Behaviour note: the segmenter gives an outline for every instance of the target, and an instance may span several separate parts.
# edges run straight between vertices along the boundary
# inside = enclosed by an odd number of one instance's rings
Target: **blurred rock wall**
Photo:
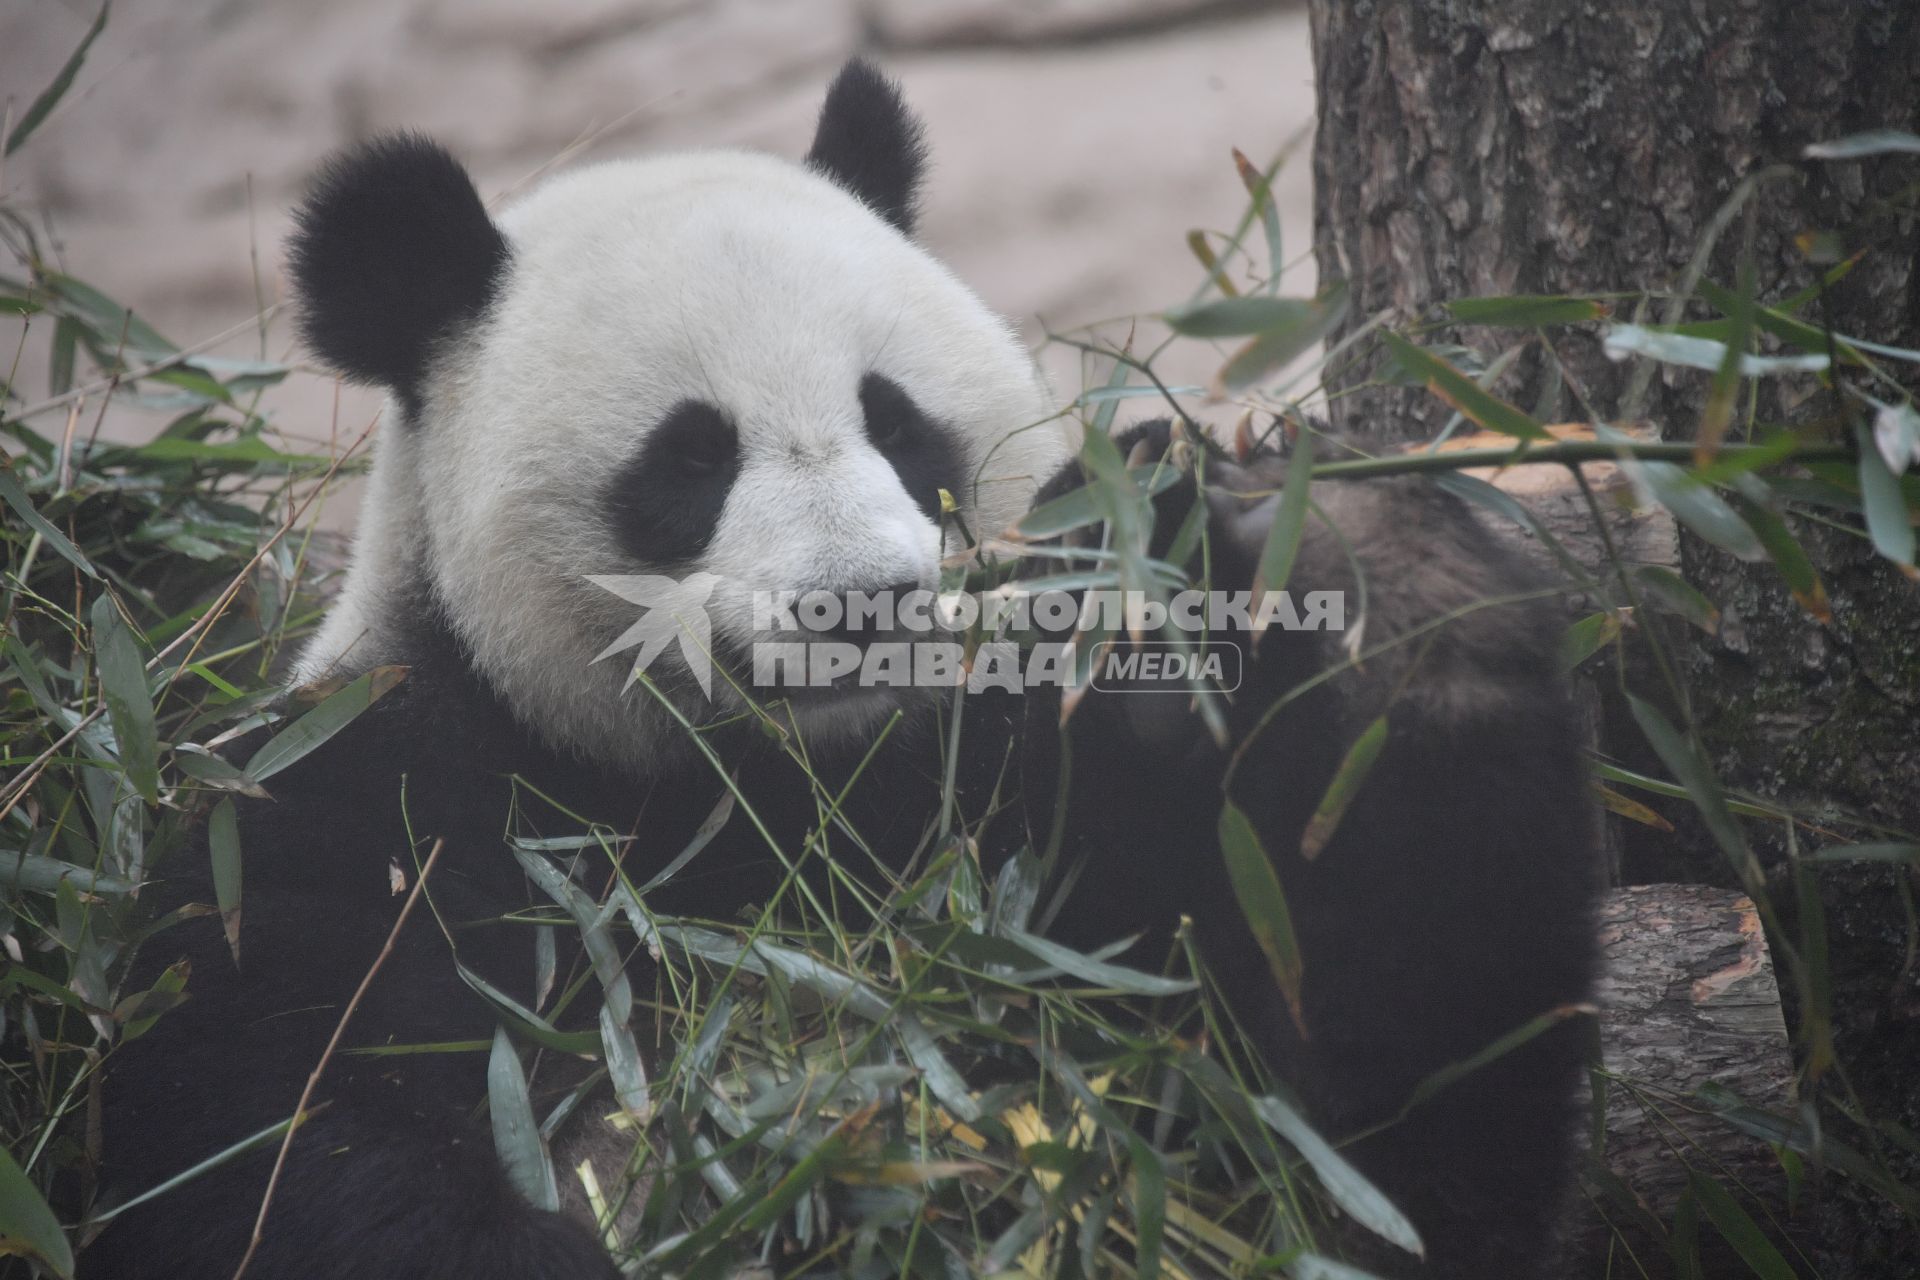
[[[1041,317],[1055,330],[1181,302],[1201,279],[1184,237],[1192,226],[1230,227],[1245,205],[1229,148],[1264,163],[1310,122],[1313,99],[1304,9],[1236,0],[360,0],[121,0],[65,102],[0,176],[10,194],[29,200],[63,263],[137,309],[177,343],[195,343],[240,324],[282,293],[280,245],[304,178],[328,150],[385,128],[416,127],[442,139],[467,161],[488,198],[507,193],[557,161],[717,143],[802,153],[824,85],[846,55],[863,50],[900,78],[927,125],[934,159],[922,239],[1038,343]],[[16,116],[52,76],[94,16],[93,0],[0,0],[0,90]],[[276,423],[292,438],[328,437],[335,388],[320,376],[293,379],[269,401]],[[1295,291],[1312,288],[1306,148],[1282,173],[1279,194]],[[378,398],[352,388],[341,397],[340,433],[358,434]],[[1079,357],[1057,350],[1042,357],[1063,394],[1079,388]],[[1212,356],[1194,349],[1168,367],[1169,378],[1198,381],[1211,371]],[[263,342],[270,356],[298,353],[283,316]],[[247,331],[221,347],[228,354],[258,354],[262,337]],[[110,431],[138,433],[141,422],[118,413]],[[25,387],[31,398],[36,339],[29,335]]]

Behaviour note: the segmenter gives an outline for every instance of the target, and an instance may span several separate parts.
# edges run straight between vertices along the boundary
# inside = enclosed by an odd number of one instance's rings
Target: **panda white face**
[[[971,526],[995,529],[1017,517],[1031,493],[1038,458],[1018,439],[990,460],[992,446],[1046,415],[1031,363],[1001,321],[908,239],[827,180],[770,157],[713,152],[595,167],[548,184],[502,218],[512,262],[491,310],[426,385],[418,442],[428,553],[456,627],[496,686],[571,724],[613,711],[609,733],[624,735],[648,693],[616,698],[630,659],[588,662],[637,618],[635,606],[587,582],[588,575],[715,575],[705,606],[721,666],[754,644],[753,594],[786,591],[871,592],[936,585],[941,553],[940,490],[967,504]],[[867,730],[902,694],[853,691],[799,702],[812,730]],[[738,710],[731,685],[715,679],[711,704],[675,676],[683,651],[671,645],[647,672],[687,696],[695,719]]]
[[[450,192],[449,158],[417,140],[386,144],[373,182],[341,165],[308,206],[294,253],[312,342],[337,366],[394,387],[395,403],[381,451],[345,597],[301,665],[303,675],[400,659],[396,609],[420,606],[396,574],[426,574],[436,603],[480,671],[531,729],[602,762],[643,766],[682,732],[646,690],[627,687],[633,654],[593,662],[642,612],[589,578],[644,575],[701,582],[715,668],[710,698],[693,683],[680,643],[654,655],[646,671],[696,723],[738,712],[741,700],[722,671],[750,682],[757,593],[900,591],[934,586],[943,552],[940,492],[950,493],[976,533],[1010,525],[1067,451],[1035,369],[1009,328],[907,236],[919,159],[917,130],[884,80],[857,62],[834,85],[808,167],[745,152],[699,152],[594,166],[548,181],[493,222]],[[791,700],[796,726],[816,740],[867,734],[902,701],[936,691],[850,688]],[[439,275],[384,303],[383,323],[427,308],[426,335],[378,344],[340,306],[366,307],[380,271],[418,271],[421,257]],[[412,166],[408,211],[362,209],[369,185],[387,197]],[[423,224],[374,229],[388,241],[372,254],[342,242],[382,216]]]

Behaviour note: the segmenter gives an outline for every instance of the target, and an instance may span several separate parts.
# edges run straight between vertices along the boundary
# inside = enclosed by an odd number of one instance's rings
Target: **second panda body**
[[[804,770],[720,678],[701,689],[688,648],[670,649],[637,688],[617,647],[636,610],[594,580],[701,582],[702,648],[723,671],[767,637],[756,593],[930,587],[963,527],[991,533],[1084,478],[1012,333],[908,238],[921,160],[917,128],[885,81],[856,62],[831,90],[807,166],[721,152],[595,168],[553,181],[495,223],[452,158],[416,138],[373,143],[328,170],[305,211],[293,258],[313,345],[342,372],[390,387],[392,405],[347,589],[300,666],[308,680],[407,667],[399,685],[242,811],[247,905],[236,971],[216,922],[195,921],[155,937],[150,963],[191,960],[193,998],[113,1064],[108,1086],[108,1184],[131,1195],[285,1117],[396,918],[392,878],[439,841],[433,912],[411,919],[353,1019],[355,1043],[471,1041],[490,1037],[497,1017],[451,962],[510,992],[534,969],[530,930],[498,921],[540,901],[501,842],[517,787],[631,838],[636,881],[686,846],[730,789],[755,821],[730,821],[648,907],[722,920],[763,899],[818,850],[897,866],[920,850],[948,790],[945,749],[962,744],[954,785],[963,815],[996,809],[984,860],[1058,837],[1085,871],[1057,926],[1067,941],[1092,946],[1192,918],[1238,1019],[1331,1135],[1371,1131],[1354,1156],[1419,1227],[1426,1255],[1382,1264],[1411,1274],[1528,1276],[1545,1267],[1569,1168],[1577,1027],[1546,1033],[1400,1118],[1414,1085],[1539,1015],[1586,999],[1592,978],[1591,853],[1582,768],[1554,664],[1557,621],[1544,591],[1468,513],[1424,484],[1321,485],[1293,568],[1296,587],[1365,593],[1367,661],[1324,633],[1270,632],[1248,658],[1220,740],[1183,707],[1093,693],[1063,723],[1057,694],[825,688],[786,701],[784,731],[808,743]],[[294,1144],[249,1274],[261,1280],[330,1276],[565,1277],[618,1274],[590,1230],[518,1199],[473,1112],[486,1093],[482,1055],[335,1058]],[[227,1276],[247,1247],[269,1162],[254,1156],[195,1179],[110,1223],[82,1265],[101,1277]],[[1216,458],[1157,497],[1141,553],[1160,558],[1201,503],[1215,583],[1251,582],[1285,477],[1283,460]],[[1281,998],[1222,861],[1215,822],[1228,799],[1256,828],[1290,904],[1305,971],[1297,1008]],[[1389,736],[1360,798],[1313,857],[1294,852],[1348,747],[1384,715]],[[1160,423],[1121,439],[1121,456],[1167,460],[1183,448]],[[821,788],[844,801],[823,835]]]

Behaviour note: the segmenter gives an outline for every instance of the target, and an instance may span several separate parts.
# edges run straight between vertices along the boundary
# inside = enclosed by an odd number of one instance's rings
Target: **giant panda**
[[[595,661],[635,619],[632,605],[591,578],[707,575],[711,652],[721,666],[757,639],[751,592],[929,586],[960,546],[1083,484],[1077,434],[1050,420],[1049,396],[1013,331],[911,239],[924,160],[920,127],[884,76],[854,60],[831,85],[805,162],[718,149],[589,166],[548,179],[495,218],[449,153],[417,135],[387,136],[350,149],[324,167],[299,213],[290,258],[308,344],[335,371],[391,393],[344,589],[297,664],[300,684],[404,666],[399,686],[239,810],[246,898],[236,966],[216,919],[190,916],[145,943],[144,968],[190,962],[189,998],[106,1065],[104,1201],[140,1193],[290,1114],[347,1001],[382,949],[421,849],[441,842],[433,908],[458,934],[460,960],[504,990],[524,990],[533,968],[529,930],[483,924],[538,900],[500,840],[515,780],[638,840],[636,858],[679,849],[712,809],[723,780],[679,718],[692,722],[776,840],[795,850],[821,817],[810,786],[725,680],[699,692],[685,648],[668,646],[636,688],[625,660]],[[1271,630],[1252,648],[1220,740],[1185,703],[1091,692],[1066,717],[1057,694],[973,698],[959,791],[1015,811],[996,831],[1056,833],[1085,867],[1054,929],[1076,946],[1169,929],[1187,915],[1236,1016],[1317,1121],[1413,1219],[1426,1253],[1375,1260],[1383,1274],[1524,1278],[1551,1265],[1555,1221],[1568,1194],[1582,1028],[1564,1020],[1400,1117],[1415,1084],[1540,1016],[1587,999],[1594,969],[1591,826],[1573,723],[1556,674],[1556,610],[1513,552],[1442,491],[1414,480],[1315,485],[1293,584],[1365,592],[1366,661],[1350,662],[1338,634]],[[620,1274],[589,1226],[519,1199],[480,1120],[485,1054],[335,1055],[288,1153],[249,1277],[571,1278]],[[778,699],[779,714],[825,777],[852,777],[843,815],[883,862],[912,848],[941,802],[952,691],[847,687],[840,681]],[[231,1161],[114,1217],[81,1257],[90,1278],[228,1277],[246,1250],[273,1156],[270,1150]],[[1153,556],[1203,503],[1215,582],[1250,583],[1285,479],[1284,457],[1226,452],[1162,421],[1131,429],[1115,446],[1130,459],[1206,459],[1157,497]],[[352,1043],[485,1040],[496,1017],[456,975],[441,928],[423,911],[411,919],[353,1017]],[[1283,1001],[1228,882],[1215,826],[1227,759],[1242,751],[1228,792],[1259,831],[1290,904],[1305,968],[1298,1010]],[[724,919],[768,894],[783,870],[748,823],[731,823],[662,893],[656,909]],[[1348,747],[1384,711],[1389,739],[1331,844],[1304,858],[1300,836]],[[209,897],[201,855],[146,890],[157,906]],[[899,717],[884,751],[867,758],[874,734]]]

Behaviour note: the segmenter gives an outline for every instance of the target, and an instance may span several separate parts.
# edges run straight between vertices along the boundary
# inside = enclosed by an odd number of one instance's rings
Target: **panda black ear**
[[[385,385],[413,408],[433,341],[485,309],[509,260],[509,246],[488,215],[466,170],[444,148],[420,135],[402,133],[378,138],[337,154],[323,165],[295,217],[296,227],[290,245],[290,267],[300,301],[302,335],[321,359],[351,379]]]
[[[903,101],[896,85],[867,61],[856,58],[847,63],[828,90],[806,163],[856,196],[904,233],[913,233],[919,185],[924,173],[926,154],[922,126]]]

